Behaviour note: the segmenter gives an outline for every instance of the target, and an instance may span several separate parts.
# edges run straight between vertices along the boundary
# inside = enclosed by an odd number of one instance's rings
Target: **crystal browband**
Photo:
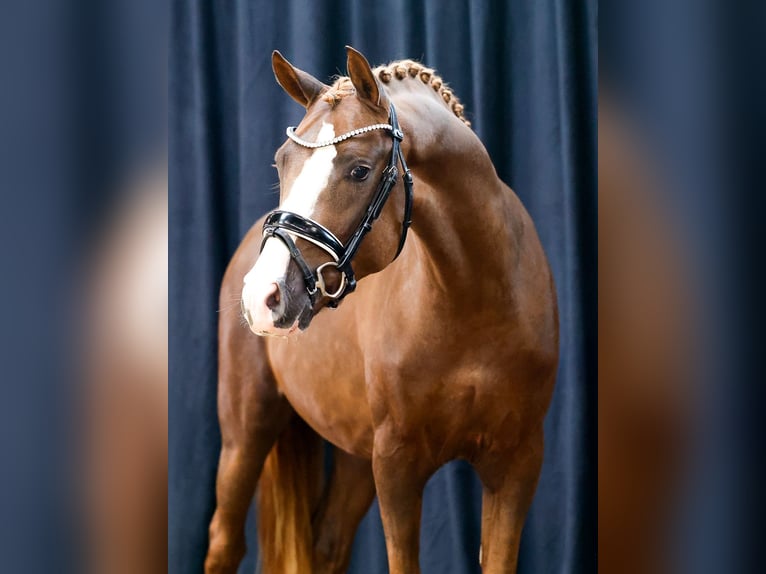
[[[368,132],[375,130],[387,130],[394,132],[393,126],[389,124],[374,124],[366,127],[356,129],[348,132],[329,140],[317,142],[310,142],[301,138],[295,134],[295,127],[288,127],[285,134],[292,140],[304,147],[313,149],[337,144],[350,138]]]

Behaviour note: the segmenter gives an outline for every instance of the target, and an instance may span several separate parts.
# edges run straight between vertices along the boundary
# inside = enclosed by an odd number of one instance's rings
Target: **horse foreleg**
[[[369,508],[375,496],[375,485],[370,461],[356,457],[336,448],[334,452],[334,466],[323,496],[321,504],[313,522],[314,538],[314,574],[342,574],[346,572],[350,558],[352,545],[357,527]]]
[[[292,411],[288,403],[278,392],[267,362],[262,342],[253,337],[246,349],[224,349],[220,355],[218,405],[222,444],[216,483],[216,508],[209,530],[210,541],[205,566],[206,574],[234,573],[246,551],[244,528],[246,517],[265,459],[278,436],[289,420]]]
[[[543,447],[542,429],[529,435],[518,446],[507,452],[493,452],[479,459],[476,467],[483,484],[482,512],[481,553],[482,574],[512,574],[516,573],[520,539],[523,525],[534,494],[542,463]]]
[[[428,478],[433,470],[412,441],[383,427],[376,430],[373,453],[373,470],[385,536],[390,574],[416,574],[420,573],[419,560],[419,539],[423,489]]]

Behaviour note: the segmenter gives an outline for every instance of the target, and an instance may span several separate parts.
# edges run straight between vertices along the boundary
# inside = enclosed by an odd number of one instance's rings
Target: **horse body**
[[[219,506],[212,524],[207,571],[231,571],[243,552],[236,499],[241,504],[259,477],[267,452],[295,414],[336,447],[336,469],[321,492],[304,491],[313,520],[307,540],[270,554],[261,533],[265,572],[344,572],[354,531],[376,492],[379,496],[391,573],[408,574],[419,571],[417,550],[422,488],[433,472],[450,459],[463,458],[473,462],[484,485],[482,525],[483,572],[514,572],[521,526],[533,494],[542,461],[542,421],[551,396],[558,358],[558,326],[555,292],[549,268],[530,217],[512,191],[500,181],[481,142],[440,100],[441,94],[414,76],[387,85],[386,96],[396,105],[406,137],[402,145],[417,182],[411,232],[400,258],[378,270],[368,263],[375,251],[390,260],[390,235],[402,202],[393,197],[360,252],[361,285],[337,310],[315,315],[309,328],[285,338],[258,339],[242,327],[238,317],[221,315],[219,410],[224,441],[218,484]],[[222,304],[235,298],[259,252],[262,222],[257,222],[234,256],[222,284]],[[272,493],[280,488],[276,464],[263,470]],[[280,536],[265,533],[267,546]],[[287,531],[277,516],[272,527]],[[262,507],[274,502],[261,494]]]

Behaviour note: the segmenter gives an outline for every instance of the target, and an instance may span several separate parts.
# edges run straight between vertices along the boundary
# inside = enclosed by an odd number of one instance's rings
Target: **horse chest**
[[[438,456],[462,455],[467,442],[473,444],[500,420],[519,420],[511,395],[519,388],[509,381],[509,358],[497,346],[481,341],[467,348],[452,332],[423,328],[424,321],[416,334],[401,327],[396,334],[391,331],[391,321],[369,319],[358,332],[350,320],[353,305],[315,317],[315,326],[289,340],[274,339],[269,342],[269,358],[280,389],[300,416],[318,433],[333,444],[352,454],[369,457],[372,452],[375,421],[392,420],[407,434],[414,432],[422,436]],[[361,347],[353,333],[358,333],[365,346]]]
[[[302,341],[276,342],[270,346],[270,358],[279,387],[295,410],[313,429],[330,442],[348,452],[360,456],[371,457],[373,432],[371,411],[367,398],[362,358],[343,340],[314,339],[307,337]]]

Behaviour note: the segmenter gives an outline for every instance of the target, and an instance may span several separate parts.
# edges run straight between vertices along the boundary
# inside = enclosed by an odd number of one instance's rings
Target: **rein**
[[[400,144],[404,136],[399,126],[394,105],[390,104],[389,124],[376,124],[353,130],[329,140],[320,142],[309,142],[296,135],[294,127],[288,127],[286,133],[289,138],[301,146],[312,149],[334,145],[350,138],[376,130],[389,130],[392,138],[392,150],[388,165],[383,172],[375,194],[358,226],[345,246],[330,230],[313,220],[292,212],[277,210],[271,212],[264,221],[261,251],[268,239],[274,237],[283,242],[302,273],[312,306],[320,295],[330,299],[328,307],[337,307],[341,300],[356,289],[356,279],[351,263],[359,248],[363,239],[379,216],[398,179],[397,163],[401,163],[405,192],[405,204],[401,235],[394,260],[398,257],[404,246],[410,224],[413,199],[413,180],[404,158]],[[312,272],[291,234],[315,245],[330,255],[332,260],[320,265]],[[328,267],[336,267],[342,276],[338,290],[332,293],[327,292],[322,272]]]

